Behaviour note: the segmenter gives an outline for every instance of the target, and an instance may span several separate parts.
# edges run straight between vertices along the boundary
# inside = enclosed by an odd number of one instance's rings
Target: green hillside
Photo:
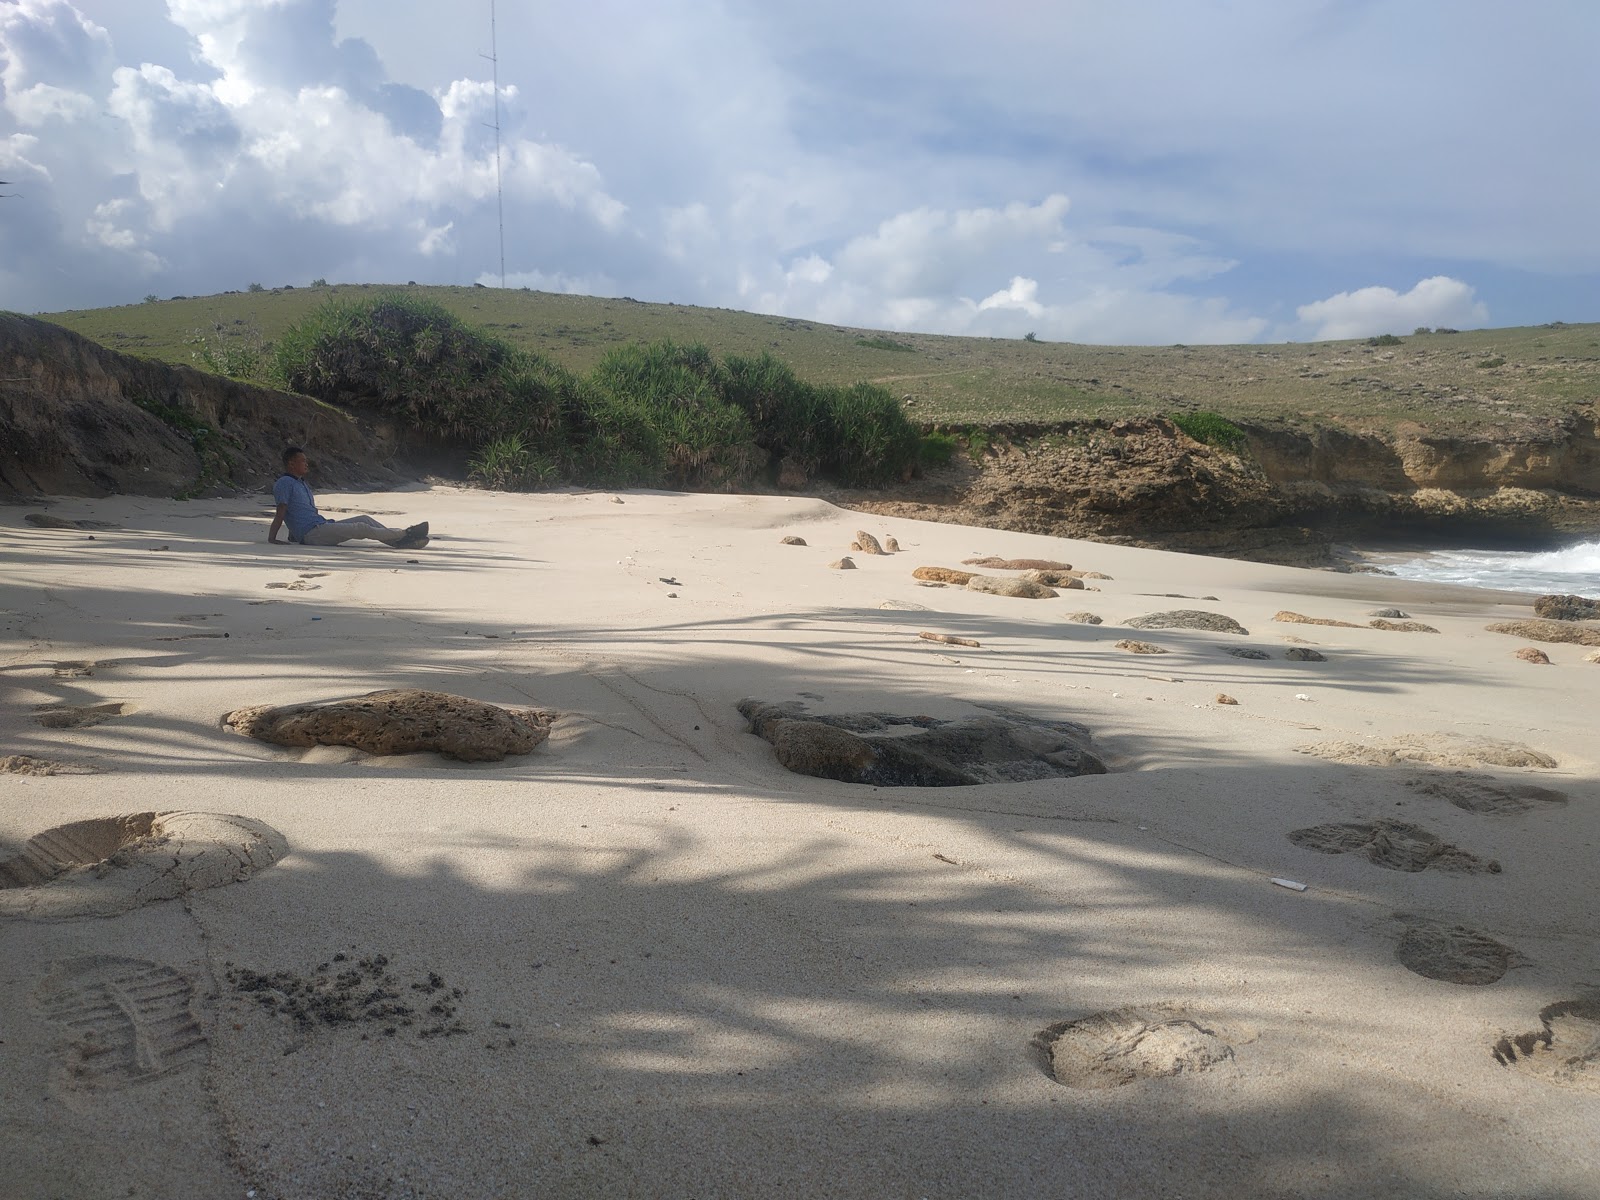
[[[593,368],[604,352],[620,344],[661,339],[703,343],[718,355],[771,351],[805,380],[820,383],[876,382],[909,399],[908,415],[928,423],[1008,424],[1210,410],[1239,419],[1382,427],[1407,420],[1457,429],[1523,417],[1559,416],[1600,396],[1600,324],[1569,324],[1464,332],[1402,334],[1396,344],[1373,344],[1368,340],[1275,345],[1122,347],[882,332],[718,309],[490,288],[404,286],[403,290],[435,301],[467,321],[580,372]],[[117,350],[190,365],[248,360],[259,351],[262,370],[282,332],[331,295],[371,294],[380,285],[337,285],[239,292],[42,315]]]

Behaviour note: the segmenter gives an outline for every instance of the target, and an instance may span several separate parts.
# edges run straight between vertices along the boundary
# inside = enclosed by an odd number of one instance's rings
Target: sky
[[[1591,0],[1127,0],[585,0],[235,0],[0,0],[0,310],[45,312],[316,281],[506,286],[738,309],[872,329],[1115,344],[1278,342],[1600,319],[1600,89],[1595,82],[1600,6]]]

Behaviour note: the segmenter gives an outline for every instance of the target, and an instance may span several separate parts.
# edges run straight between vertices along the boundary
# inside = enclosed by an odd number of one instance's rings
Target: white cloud
[[[1421,280],[1407,292],[1400,293],[1389,287],[1373,286],[1335,295],[1300,307],[1295,311],[1310,340],[1350,339],[1387,333],[1405,334],[1420,326],[1477,327],[1488,322],[1488,309],[1476,299],[1474,289],[1464,282],[1442,275]]]

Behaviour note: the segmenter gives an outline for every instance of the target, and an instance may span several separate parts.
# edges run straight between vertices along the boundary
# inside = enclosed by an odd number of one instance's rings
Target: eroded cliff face
[[[850,502],[880,513],[1305,565],[1333,565],[1335,542],[1398,538],[1493,538],[1537,545],[1600,532],[1600,442],[1592,409],[1582,405],[1561,421],[1519,421],[1449,437],[1412,424],[1387,432],[1245,426],[1246,443],[1236,453],[1193,441],[1165,419],[1084,422],[1028,432],[1027,440],[1001,441],[974,470],[953,472],[894,497],[853,495]]]
[[[262,486],[278,476],[281,448],[290,443],[307,446],[315,457],[318,483],[333,487],[391,484],[401,477],[386,465],[395,452],[390,438],[360,426],[345,413],[307,398],[258,387],[187,368],[124,356],[60,327],[21,316],[0,314],[0,498],[17,499],[40,494],[79,495],[129,494],[179,496]]]

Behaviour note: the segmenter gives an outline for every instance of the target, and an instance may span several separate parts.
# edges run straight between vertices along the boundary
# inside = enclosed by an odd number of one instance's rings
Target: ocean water
[[[1412,555],[1388,554],[1372,557],[1373,564],[1397,576],[1410,579],[1454,583],[1504,590],[1546,594],[1553,593],[1600,597],[1600,541],[1587,541],[1556,550],[1525,552],[1501,550],[1439,550]]]

